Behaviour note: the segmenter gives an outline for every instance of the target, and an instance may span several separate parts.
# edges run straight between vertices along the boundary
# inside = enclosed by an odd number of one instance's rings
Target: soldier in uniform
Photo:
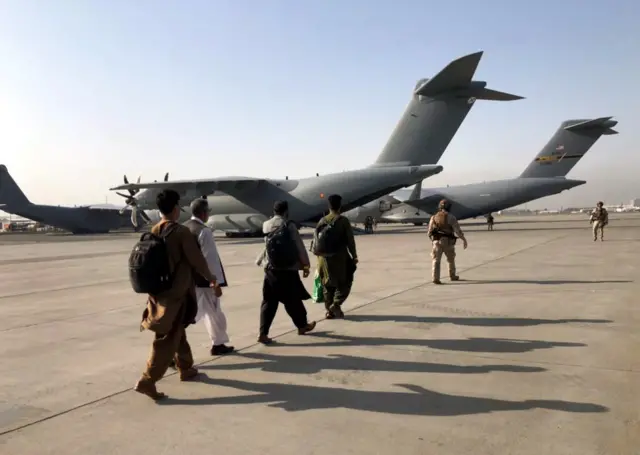
[[[467,249],[467,241],[463,233],[455,216],[449,213],[452,204],[444,198],[439,204],[439,211],[431,217],[428,227],[428,234],[432,242],[432,280],[434,284],[441,284],[440,277],[440,268],[441,258],[443,254],[446,256],[449,267],[449,273],[451,281],[456,281],[460,278],[456,275],[455,256],[455,244],[458,237],[463,241],[463,248]]]
[[[493,231],[494,219],[493,215],[490,212],[486,217],[487,221],[488,231]]]
[[[597,241],[598,230],[600,230],[600,237],[603,242],[604,227],[608,224],[608,214],[607,210],[603,206],[603,202],[599,201],[596,207],[591,214],[590,221],[592,224],[594,239],[592,240]]]

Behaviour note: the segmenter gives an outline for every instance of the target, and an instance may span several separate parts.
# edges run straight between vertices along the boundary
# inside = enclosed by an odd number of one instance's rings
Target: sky
[[[125,173],[130,179],[159,180],[169,171],[171,179],[237,176],[298,178],[367,166],[375,160],[403,112],[418,78],[431,77],[451,60],[479,50],[485,51],[474,79],[487,81],[488,87],[524,96],[524,100],[509,102],[477,101],[440,161],[445,171],[424,181],[425,188],[515,177],[520,174],[564,119],[615,116],[619,135],[602,137],[567,176],[589,181],[585,186],[528,204],[528,208],[557,208],[570,205],[617,204],[639,196],[640,96],[635,88],[640,77],[640,2],[577,0],[427,2],[423,0],[327,0],[321,1],[259,0],[0,0],[0,159],[32,202],[51,204],[123,203],[109,188],[120,184]]]

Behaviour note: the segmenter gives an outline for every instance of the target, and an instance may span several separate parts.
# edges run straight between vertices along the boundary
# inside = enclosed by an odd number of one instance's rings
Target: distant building
[[[640,198],[636,198],[632,200],[630,204],[633,207],[640,207]]]

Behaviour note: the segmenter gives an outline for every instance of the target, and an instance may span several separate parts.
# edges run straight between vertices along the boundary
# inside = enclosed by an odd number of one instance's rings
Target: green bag
[[[323,288],[321,279],[318,272],[316,271],[314,278],[314,282],[312,295],[312,299],[317,303],[323,303],[324,301]]]

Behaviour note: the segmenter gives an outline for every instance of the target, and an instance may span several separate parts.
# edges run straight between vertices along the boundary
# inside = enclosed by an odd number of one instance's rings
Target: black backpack
[[[314,255],[322,257],[331,257],[340,251],[343,246],[343,240],[340,231],[334,226],[338,218],[337,216],[335,219],[330,222],[325,222],[316,227],[314,234],[312,251]]]
[[[130,255],[128,264],[129,268],[129,277],[133,290],[137,293],[144,294],[157,295],[171,288],[173,280],[170,270],[168,253],[166,247],[166,238],[179,226],[175,223],[170,226],[166,227],[160,235],[156,235],[152,233],[148,232],[141,235],[140,239],[134,247]]]
[[[291,234],[289,226],[289,220],[280,226],[275,230],[267,234],[266,239],[266,250],[268,261],[268,267],[275,269],[288,269],[296,266],[299,260],[298,248]]]

